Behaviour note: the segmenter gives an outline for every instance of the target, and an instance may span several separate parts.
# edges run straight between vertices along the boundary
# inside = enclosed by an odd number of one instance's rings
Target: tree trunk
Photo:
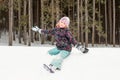
[[[1,32],[2,26],[2,22],[0,21],[0,37],[1,39],[1,35],[2,31]],[[2,14],[0,10],[0,18],[1,20],[1,14]]]
[[[84,38],[83,37],[83,0],[81,0],[80,4],[81,2],[80,6],[81,5],[80,15],[81,13],[81,19],[80,17],[81,21],[80,19],[81,23],[80,21],[81,25],[81,44],[83,45]]]
[[[34,42],[33,31],[32,33],[31,28],[33,25],[33,0],[31,0],[31,14],[30,12],[31,16],[31,24],[30,28],[31,34],[31,42]]]
[[[88,0],[85,0],[85,46],[88,47]]]
[[[24,44],[27,45],[27,31],[26,26],[27,28],[27,21],[25,26],[24,24]],[[27,16],[27,11],[26,13],[27,7],[27,2],[28,1],[24,0],[24,14],[23,12],[24,16]]]
[[[95,11],[96,13],[95,8],[95,0],[93,0],[93,18],[92,31],[92,46],[94,46],[95,33]]]
[[[109,0],[108,3],[108,10],[109,18],[108,16],[109,20],[109,26],[110,28],[109,35],[110,45],[112,42],[112,11],[111,6],[112,8],[111,3],[112,5],[111,0]]]
[[[54,0],[52,0],[52,12],[51,15],[52,13],[51,19],[52,17],[52,28],[54,28]],[[54,43],[54,37],[52,35],[52,46]]]
[[[36,0],[36,3],[37,5],[36,6],[37,7],[35,11],[36,11],[36,14],[37,16],[35,17],[36,18],[36,24],[35,25],[40,26],[40,13],[39,13],[40,12],[40,8],[39,7],[40,7],[40,0]],[[39,41],[40,40],[40,34],[39,33],[35,33],[35,40]],[[37,11],[36,11],[37,10]]]
[[[79,0],[77,0],[77,23],[78,33],[77,37],[78,35],[78,39],[76,40],[80,41],[80,25],[79,20],[80,22],[79,13],[79,8],[80,10],[79,5],[80,5],[79,2],[80,4]]]
[[[19,0],[18,5],[18,38],[20,44],[21,42],[21,26],[22,28],[21,23],[21,0]]]
[[[70,17],[70,3],[68,1],[68,17]]]
[[[1,40],[1,35],[2,31],[0,29],[0,38]]]
[[[44,18],[43,11],[44,7],[43,3],[44,5],[44,0],[41,0],[41,26],[43,30],[44,28],[43,20]],[[41,44],[44,44],[44,34],[41,34]]]
[[[119,28],[119,32],[118,36],[120,36],[120,27]],[[120,37],[119,38],[119,47],[120,45]]]
[[[32,11],[32,0],[28,0],[28,8],[29,12],[28,10],[29,18],[29,37],[28,42],[28,46],[31,46],[31,32],[32,20],[32,13],[31,15]]]
[[[12,46],[13,42],[12,43],[13,39],[13,0],[9,0],[9,46]]]
[[[115,21],[116,23],[115,18],[115,13],[116,15],[115,6],[115,0],[113,0],[113,47],[115,47],[115,35],[116,37],[115,32]]]
[[[74,9],[74,0],[72,0],[72,5],[71,3],[72,7],[72,15],[71,13],[72,17],[72,21],[74,25],[72,26],[75,26],[74,22],[75,23],[74,15],[75,15],[77,14],[73,12],[75,12]]]
[[[105,34],[106,32],[105,43],[107,47],[107,25],[108,27],[107,23],[108,25],[107,20],[107,0],[105,0]]]
[[[101,27],[101,1],[99,0],[99,5],[98,3],[99,7],[99,11],[98,15],[99,23],[99,27]],[[99,36],[99,43],[98,41],[99,45],[101,41],[101,35],[97,35]]]
[[[59,0],[56,0],[56,21],[57,23],[60,17],[59,14],[60,13],[59,8]]]
[[[37,14],[36,12],[37,18],[36,16],[37,20],[37,26],[41,26],[39,25],[40,21],[39,23],[40,20],[39,17],[40,19],[39,15],[40,17],[39,12],[40,12],[39,5],[39,0],[37,0]]]
[[[14,42],[16,39],[15,34],[16,36],[16,32],[13,28],[13,38]]]

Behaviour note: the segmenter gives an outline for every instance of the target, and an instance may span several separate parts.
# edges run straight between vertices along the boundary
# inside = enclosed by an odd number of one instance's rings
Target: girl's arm
[[[32,30],[41,34],[45,34],[54,35],[54,30],[56,29],[46,30],[38,28],[38,26],[34,26],[36,27],[32,27]]]
[[[46,30],[42,29],[41,32],[43,34],[54,35],[54,29],[48,30]]]
[[[71,44],[72,43],[74,46],[78,43],[72,35],[73,34],[69,31],[67,31],[66,36],[69,40]]]
[[[71,43],[79,50],[83,53],[86,53],[90,50],[88,49],[85,47],[84,47],[75,40],[75,37],[74,39],[70,31],[68,31],[66,35],[67,39],[68,38],[70,42]]]

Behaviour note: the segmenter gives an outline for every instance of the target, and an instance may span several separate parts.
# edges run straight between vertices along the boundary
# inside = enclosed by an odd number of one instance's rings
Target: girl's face
[[[62,21],[59,22],[59,27],[64,28],[66,27],[65,23]]]

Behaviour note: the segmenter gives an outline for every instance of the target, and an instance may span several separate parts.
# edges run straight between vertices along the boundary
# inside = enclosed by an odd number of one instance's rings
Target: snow
[[[83,54],[74,48],[73,49],[70,56],[64,60],[61,71],[57,71],[56,73],[52,74],[46,71],[43,67],[43,65],[44,63],[49,64],[51,61],[55,56],[51,56],[46,52],[50,49],[54,48],[56,46],[50,46],[51,45],[47,46],[7,46],[0,46],[0,80],[120,80],[119,73],[120,75],[120,49],[118,48],[89,48],[90,50],[88,54]]]
[[[120,46],[118,45],[114,48],[112,48],[112,45],[108,45],[106,48],[105,45],[99,45],[95,44],[95,47],[91,47],[91,44],[89,44],[89,48],[90,50],[88,54],[83,54],[74,48],[73,49],[70,56],[66,59],[64,61],[62,66],[62,70],[57,72],[53,74],[51,74],[44,69],[43,66],[44,63],[49,64],[55,56],[51,56],[46,52],[49,50],[55,47],[55,46],[50,45],[48,42],[46,44],[42,45],[41,46],[40,41],[37,41],[33,43],[31,43],[31,46],[24,45],[23,43],[19,44],[18,45],[18,40],[14,41],[13,42],[13,46],[8,46],[8,33],[2,33],[2,35],[0,39],[0,80],[120,80],[119,73],[120,75]]]

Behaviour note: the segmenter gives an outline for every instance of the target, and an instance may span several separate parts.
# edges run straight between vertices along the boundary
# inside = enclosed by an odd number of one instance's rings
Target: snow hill
[[[39,47],[31,46],[32,47],[24,46],[11,46],[13,47],[7,46],[0,46],[0,80],[120,80],[120,49],[118,48],[89,48],[90,50],[88,54],[83,54],[74,48],[73,49],[70,56],[66,59],[65,59],[63,63],[62,70],[57,72],[53,74],[51,74],[44,69],[43,66],[44,63],[49,64],[51,61],[55,56],[51,56],[48,54],[47,53],[48,50],[54,47],[55,46],[43,47],[44,46]]]

